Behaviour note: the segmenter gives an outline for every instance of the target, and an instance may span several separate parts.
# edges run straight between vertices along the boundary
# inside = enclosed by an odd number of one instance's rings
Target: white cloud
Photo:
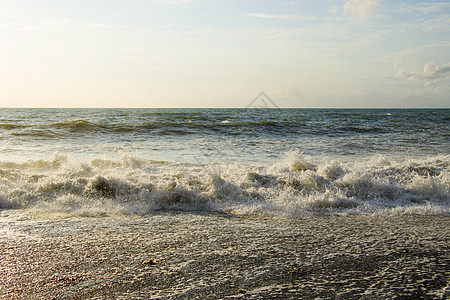
[[[372,96],[376,94],[376,92],[374,90],[365,88],[359,88],[351,91],[351,95],[356,96]]]
[[[194,2],[194,0],[156,0],[156,3],[161,4],[178,5],[189,4]]]
[[[339,10],[339,8],[335,5],[330,5],[329,8],[328,12],[329,11],[330,13],[334,13],[333,14],[338,12]]]
[[[418,13],[427,14],[438,13],[450,8],[450,3],[444,3],[440,2],[442,3],[428,3],[412,4],[408,4],[400,5],[394,8],[394,10],[403,13],[410,13],[408,14]]]
[[[352,17],[355,18],[366,19],[368,15],[369,15],[375,11],[380,5],[380,0],[350,0],[346,2],[344,9],[344,14],[348,14]]]
[[[429,86],[434,85],[440,82],[444,79],[450,78],[450,62],[446,64],[438,65],[433,62],[428,62],[424,67],[423,71],[421,72],[408,71],[403,68],[398,70],[396,74],[396,78],[405,78],[410,80],[419,81],[423,81],[425,86]]]
[[[291,14],[283,15],[272,14],[262,13],[248,13],[244,16],[249,17],[265,19],[287,20],[291,20],[312,21],[317,21],[319,18],[312,16],[295,15]]]
[[[292,7],[295,7],[297,5],[296,1],[287,1],[283,3],[285,4],[284,5]]]
[[[329,9],[328,7],[328,12],[332,13],[333,14],[340,12],[342,8],[341,9],[342,0],[328,0],[327,2]]]

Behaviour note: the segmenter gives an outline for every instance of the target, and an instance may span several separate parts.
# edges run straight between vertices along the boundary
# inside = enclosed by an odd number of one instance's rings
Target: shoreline
[[[20,221],[5,225],[9,233],[0,238],[1,259],[0,276],[0,299],[101,299],[105,298],[142,299],[263,299],[271,298],[302,299],[322,298],[329,299],[367,299],[400,298],[443,299],[450,296],[450,236],[450,218],[446,216],[420,216],[410,215],[388,216],[316,216],[293,219],[254,217],[240,217],[221,214],[206,214],[163,212],[141,217],[137,216]]]

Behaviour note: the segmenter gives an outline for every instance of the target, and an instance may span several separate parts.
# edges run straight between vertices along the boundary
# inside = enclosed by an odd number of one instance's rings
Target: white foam
[[[145,214],[160,210],[204,211],[251,215],[262,215],[296,217],[315,214],[430,214],[449,215],[450,195],[449,157],[444,155],[422,159],[408,159],[397,161],[379,156],[353,163],[324,159],[316,160],[291,150],[273,165],[226,164],[215,164],[205,165],[156,162],[134,155],[125,153],[121,159],[115,160],[100,158],[84,162],[77,162],[66,156],[57,155],[47,160],[28,161],[23,163],[0,162],[0,208],[5,210],[18,209],[25,210],[34,215],[71,216],[90,216]]]

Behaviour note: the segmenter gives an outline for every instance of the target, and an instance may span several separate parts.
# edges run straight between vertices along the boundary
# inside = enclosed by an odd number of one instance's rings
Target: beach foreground
[[[310,299],[314,298],[335,299],[389,299],[402,298],[442,299],[450,297],[449,218],[444,216],[317,216],[294,219],[234,216],[225,214],[207,214],[163,212],[145,216],[134,216],[41,220],[3,215],[0,243],[0,293],[3,299],[181,299]]]

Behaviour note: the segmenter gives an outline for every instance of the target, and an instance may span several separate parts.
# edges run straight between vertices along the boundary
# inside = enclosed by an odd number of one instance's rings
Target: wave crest
[[[78,163],[65,156],[57,155],[47,160],[28,161],[23,163],[0,162],[0,209],[6,210],[15,209],[80,216],[99,216],[117,214],[145,214],[160,210],[203,211],[228,213],[296,217],[314,214],[391,214],[405,213],[449,215],[450,183],[448,155],[419,160],[390,161],[386,158],[375,157],[371,159],[352,163],[307,157],[298,152],[290,151],[274,165],[214,164],[208,165],[182,164],[150,161],[137,156],[125,155],[121,160],[95,159],[88,162]]]

